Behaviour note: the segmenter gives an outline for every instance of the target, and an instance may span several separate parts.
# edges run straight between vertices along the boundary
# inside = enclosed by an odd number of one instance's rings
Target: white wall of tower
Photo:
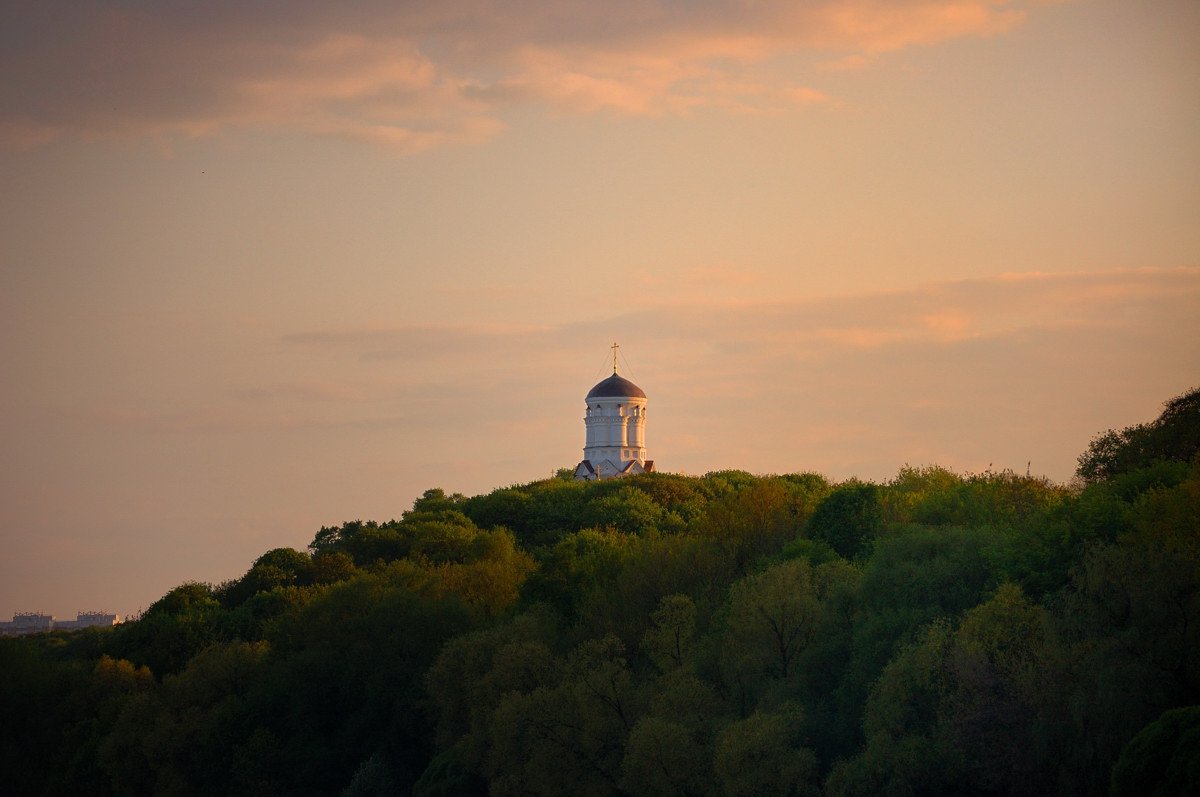
[[[644,462],[647,454],[645,445],[646,399],[641,397],[601,397],[588,400],[584,419],[586,431],[584,458],[596,465],[608,459],[617,464],[632,460]]]

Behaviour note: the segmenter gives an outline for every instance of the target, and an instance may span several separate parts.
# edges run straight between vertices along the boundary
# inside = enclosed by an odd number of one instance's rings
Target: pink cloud
[[[959,340],[968,337],[973,327],[973,319],[970,314],[956,308],[949,308],[942,311],[922,317],[923,324],[935,336],[948,340]]]
[[[938,357],[973,346],[993,347],[997,351],[1020,346],[1031,336],[1074,338],[1081,335],[1132,336],[1160,327],[1200,300],[1200,268],[1176,268],[991,278],[932,283],[909,290],[832,297],[755,301],[732,298],[722,302],[676,304],[667,299],[626,315],[562,327],[493,325],[407,326],[300,332],[286,336],[283,342],[294,352],[324,351],[351,361],[433,361],[468,378],[481,367],[509,369],[511,352],[531,351],[569,363],[595,341],[610,341],[618,328],[622,339],[638,340],[644,358],[663,357],[647,365],[664,373],[722,373],[735,375],[754,373],[765,389],[789,362],[831,363],[858,356]],[[722,290],[755,277],[731,268],[697,269],[692,277]],[[1197,347],[1181,332],[1178,349]]]
[[[853,53],[853,54],[842,57],[832,61],[823,62],[818,64],[818,68],[825,71],[851,71],[865,68],[871,64],[874,59],[862,53]]]
[[[1000,35],[1025,21],[1024,4],[1015,0],[840,0],[800,4],[775,0],[751,4],[723,0],[698,7],[686,4],[594,3],[536,0],[496,7],[460,0],[419,0],[411,3],[291,3],[285,8],[252,4],[210,5],[200,13],[177,4],[68,3],[8,6],[0,20],[7,39],[0,49],[0,143],[31,147],[58,137],[206,136],[248,128],[348,137],[401,153],[487,140],[502,131],[504,110],[513,103],[538,103],[553,113],[687,114],[702,106],[733,113],[775,113],[792,106],[831,102],[820,87],[798,86],[771,59],[807,50],[831,51],[843,66],[862,66],[875,54],[962,37]]]
[[[1008,32],[1026,20],[1026,12],[1012,7],[1006,0],[951,2],[892,3],[885,0],[866,0],[862,2],[831,3],[823,6],[820,13],[824,23],[822,27],[830,43],[838,42],[843,47],[874,53],[892,51],[915,45],[926,45],[964,36],[990,36]]]

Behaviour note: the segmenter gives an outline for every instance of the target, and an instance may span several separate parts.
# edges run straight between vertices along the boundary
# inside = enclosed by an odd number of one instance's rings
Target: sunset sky
[[[1200,8],[1195,0],[1034,2],[995,0],[711,0],[651,2],[416,0],[409,2],[11,2],[0,10],[0,620],[16,611],[133,613],[183,581],[237,578],[270,547],[304,548],[323,524],[398,517],[428,487],[471,495],[575,466],[583,454],[583,395],[610,371],[611,343],[621,343],[622,371],[648,393],[647,448],[660,469],[697,474],[726,468],[890,480],[904,464],[1021,471],[1065,482],[1093,435],[1156,417],[1164,401],[1200,383]]]

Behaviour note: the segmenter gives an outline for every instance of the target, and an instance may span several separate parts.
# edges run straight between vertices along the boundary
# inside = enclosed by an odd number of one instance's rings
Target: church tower
[[[575,480],[591,480],[613,478],[654,470],[654,462],[646,459],[645,431],[647,396],[635,383],[618,375],[616,350],[618,346],[614,344],[613,374],[594,386],[586,395],[584,460],[575,469]]]

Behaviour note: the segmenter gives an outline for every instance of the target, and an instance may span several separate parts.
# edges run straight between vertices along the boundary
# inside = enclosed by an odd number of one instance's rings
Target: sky
[[[548,476],[582,458],[584,394],[611,371],[611,343],[620,343],[621,371],[648,394],[647,449],[660,470],[693,474],[732,468],[763,474],[808,471],[885,482],[906,465],[938,464],[962,473],[1009,469],[1069,482],[1079,455],[1099,432],[1154,419],[1165,401],[1200,384],[1200,3],[1189,0],[886,0],[567,0],[359,2],[11,2],[0,10],[0,620],[17,611],[137,613],[178,583],[235,579],[271,547],[305,548],[322,525],[398,518],[426,488],[471,495]]]

